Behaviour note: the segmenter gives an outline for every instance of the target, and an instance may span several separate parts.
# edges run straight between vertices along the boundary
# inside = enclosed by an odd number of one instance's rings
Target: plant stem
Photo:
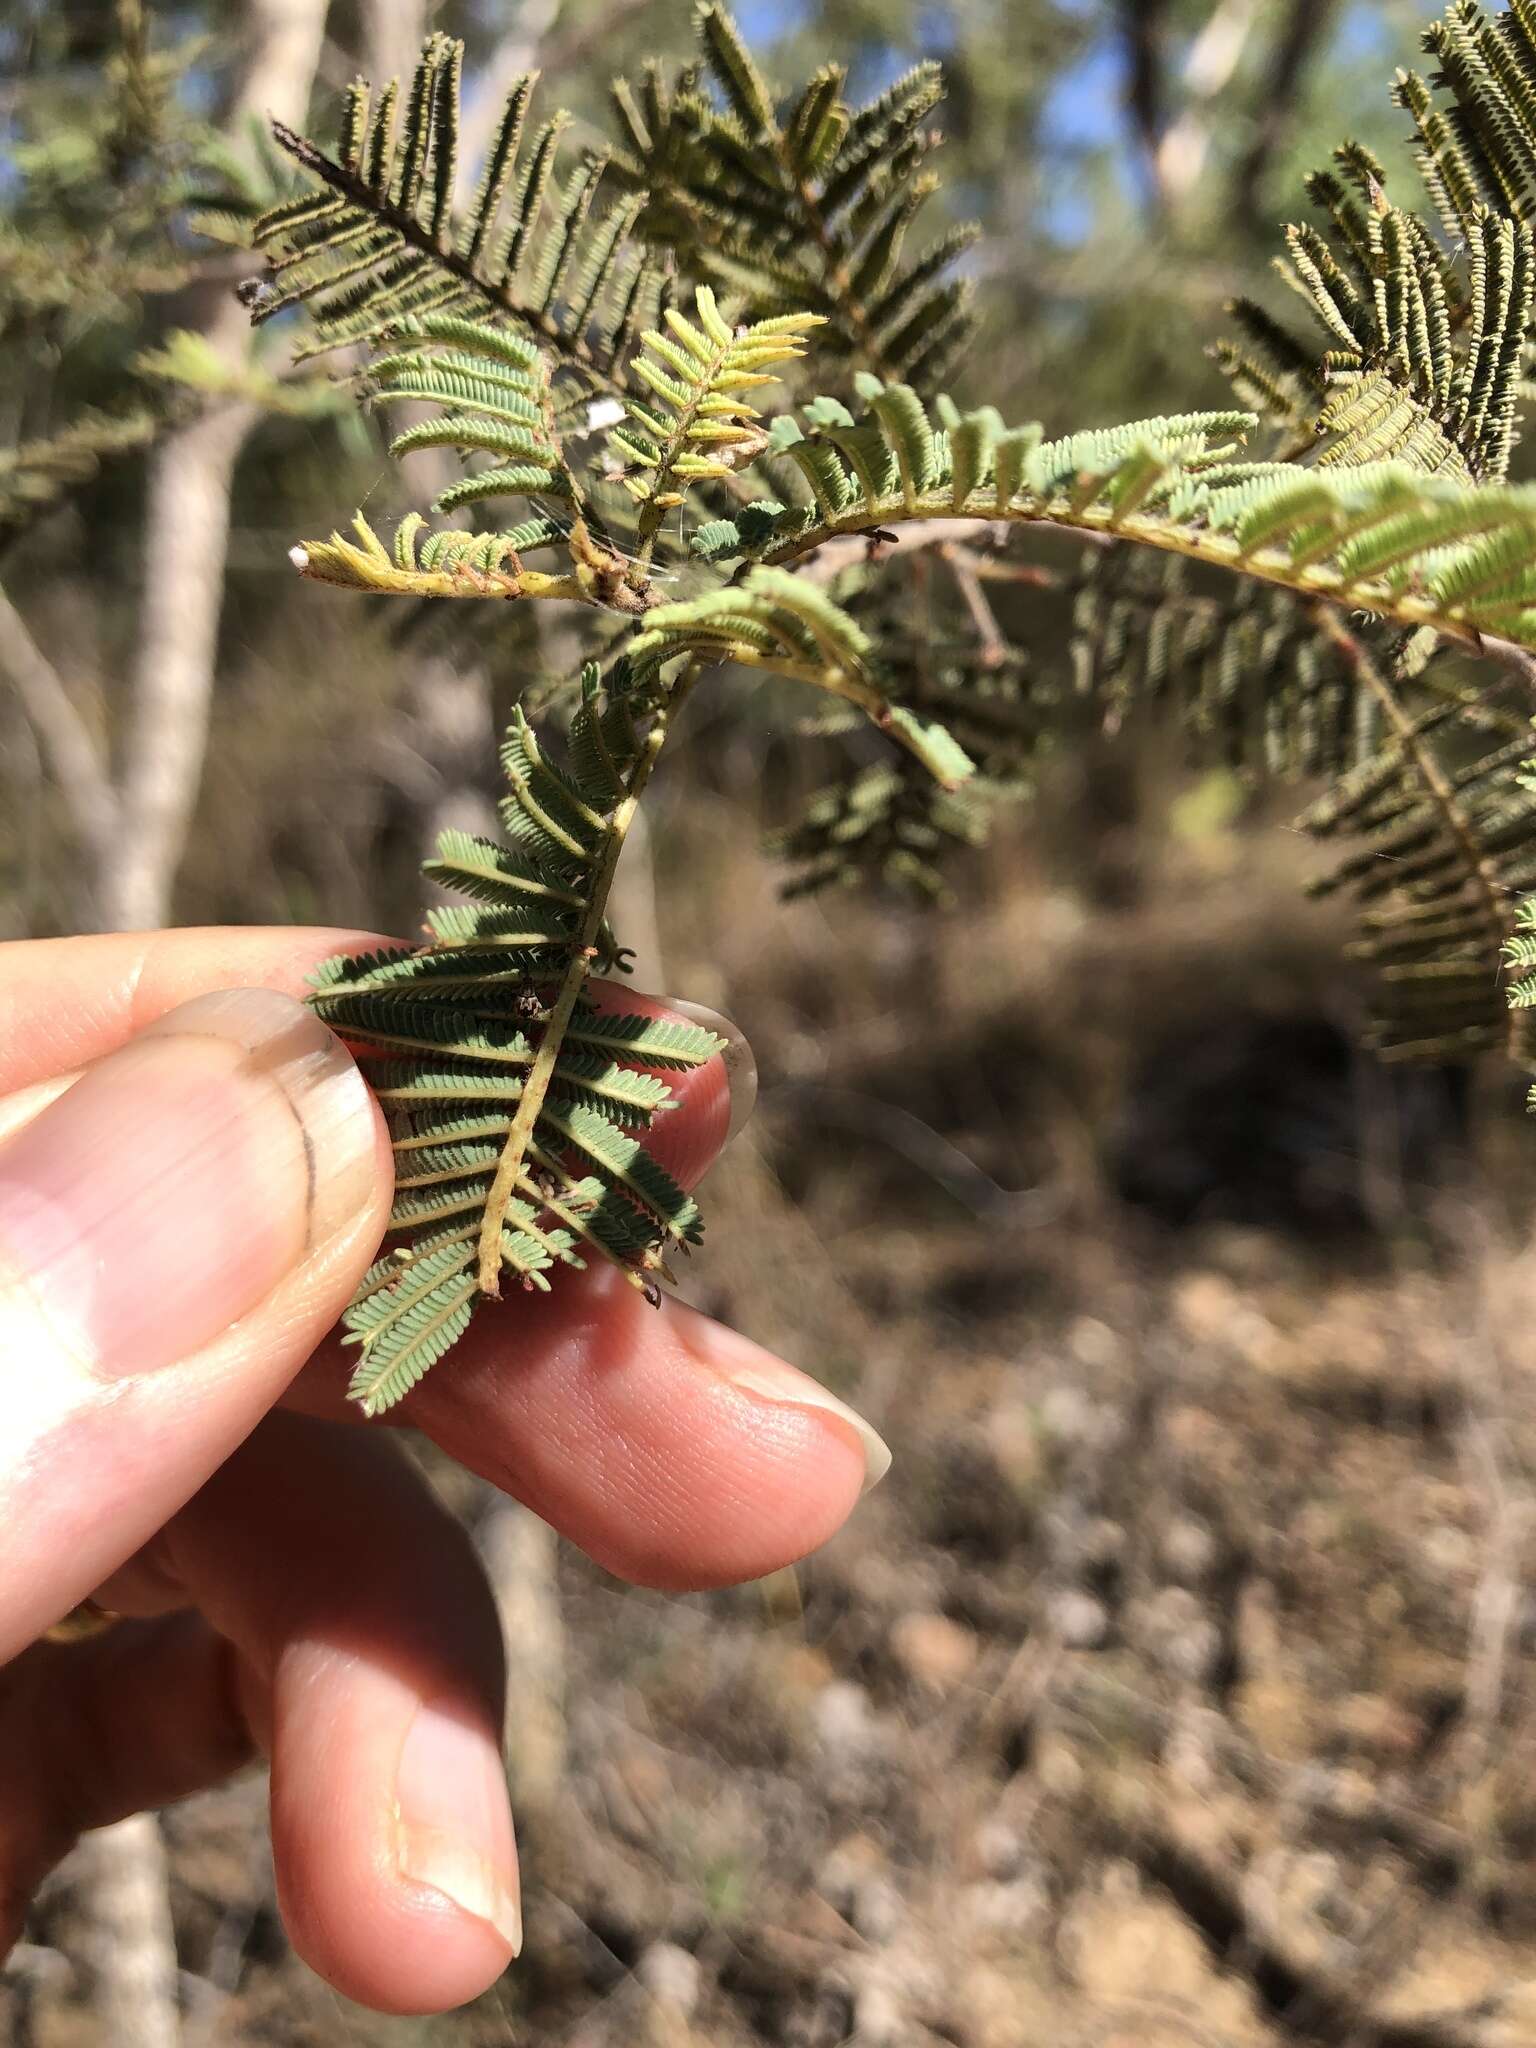
[[[698,418],[700,406],[709,395],[734,342],[734,336],[723,344],[718,344],[708,364],[700,368],[687,404],[677,415],[676,424],[660,454],[658,466],[651,473],[650,488],[640,510],[637,528],[636,563],[642,571],[649,564],[668,506],[658,501],[674,486],[673,467],[679,456],[686,451],[690,432]]]
[[[415,212],[384,199],[359,176],[340,165],[282,121],[272,121],[275,141],[293,160],[353,205],[365,208],[382,225],[394,231],[406,246],[428,257],[457,280],[472,289],[493,309],[509,314],[563,354],[581,365],[597,387],[612,395],[621,394],[621,382],[603,367],[583,337],[566,334],[548,310],[521,303],[509,281],[497,284],[416,218]]]
[[[936,551],[949,569],[970,614],[979,636],[978,656],[984,669],[996,669],[1007,660],[1009,650],[1007,641],[983,589],[980,575],[967,551],[955,544],[941,542]]]
[[[1350,632],[1332,605],[1320,604],[1313,609],[1320,627],[1361,683],[1376,698],[1403,751],[1412,759],[1417,773],[1443,817],[1447,831],[1459,850],[1463,867],[1481,903],[1491,937],[1501,941],[1510,930],[1515,900],[1504,884],[1495,861],[1481,850],[1454,790],[1425,735],[1420,732],[1387,679],[1379,672],[1362,643]]]
[[[1485,633],[1472,620],[1451,616],[1431,598],[1380,580],[1351,581],[1327,563],[1298,566],[1286,551],[1271,547],[1246,552],[1231,535],[1168,524],[1149,514],[1118,515],[1108,507],[1072,511],[1056,499],[1048,505],[1014,503],[1000,509],[982,490],[958,508],[943,492],[933,492],[909,505],[899,495],[876,499],[766,550],[759,559],[770,566],[796,566],[826,543],[916,521],[1034,525],[1103,546],[1122,539],[1215,566],[1291,592],[1342,606],[1354,606],[1408,627],[1427,625],[1442,636],[1531,674],[1531,663],[1519,661],[1520,643]]]
[[[501,1240],[506,1216],[523,1173],[533,1136],[575,1008],[589,975],[619,859],[640,802],[676,714],[697,680],[701,664],[692,660],[671,686],[656,712],[625,791],[607,823],[604,841],[592,877],[585,916],[575,937],[565,973],[542,1031],[538,1052],[524,1082],[517,1109],[502,1151],[479,1230],[477,1285],[484,1295],[500,1296]]]

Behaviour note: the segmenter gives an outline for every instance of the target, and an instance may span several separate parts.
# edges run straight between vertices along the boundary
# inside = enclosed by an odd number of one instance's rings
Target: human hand
[[[440,2011],[476,1995],[500,1974],[519,1944],[518,1873],[501,1760],[502,1647],[492,1598],[468,1541],[378,1425],[345,1427],[347,1359],[329,1332],[374,1253],[391,1202],[390,1150],[379,1110],[341,1044],[294,997],[314,963],[379,941],[353,932],[205,930],[0,945],[0,1957],[17,1937],[29,1892],[81,1832],[215,1783],[261,1750],[269,1759],[278,1898],[296,1950],[345,1995],[388,2012]],[[544,1517],[613,1573],[671,1590],[728,1584],[778,1568],[826,1540],[889,1459],[877,1436],[813,1381],[681,1303],[654,1312],[617,1274],[597,1268],[490,1313],[395,1415]],[[654,1150],[683,1182],[697,1181],[726,1137],[730,1093],[720,1061],[674,1080],[680,1105],[656,1127]],[[86,1597],[125,1619],[81,1643],[37,1639]]]

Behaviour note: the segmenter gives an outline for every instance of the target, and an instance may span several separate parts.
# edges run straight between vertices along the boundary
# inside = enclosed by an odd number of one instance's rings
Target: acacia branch
[[[1499,663],[1521,678],[1536,700],[1536,652],[1501,637],[1483,633],[1479,637],[1478,652]]]
[[[366,0],[362,13],[364,75],[377,83],[396,77],[408,78],[424,40],[425,8],[422,0]]]
[[[588,893],[586,913],[574,938],[565,972],[542,1030],[538,1051],[522,1085],[517,1108],[502,1150],[479,1230],[477,1286],[488,1297],[500,1296],[503,1227],[526,1166],[535,1131],[574,1010],[590,974],[620,858],[640,800],[664,744],[673,718],[691,691],[699,670],[695,661],[679,677],[656,712],[624,795],[609,819]]]
[[[1316,605],[1313,612],[1325,637],[1337,649],[1361,686],[1376,698],[1405,755],[1411,759],[1420,780],[1441,814],[1446,830],[1460,851],[1462,865],[1480,899],[1493,936],[1504,937],[1510,925],[1509,896],[1494,861],[1479,846],[1450,780],[1442,768],[1428,740],[1375,665],[1363,644],[1349,631],[1331,605]]]
[[[1448,616],[1444,607],[1416,589],[1377,578],[1351,579],[1324,558],[1298,563],[1288,548],[1268,545],[1245,549],[1231,533],[1169,523],[1155,513],[1123,512],[1093,504],[1071,512],[1017,501],[979,513],[955,506],[946,492],[934,491],[910,501],[894,496],[866,502],[766,548],[758,559],[768,566],[797,566],[835,541],[857,539],[867,553],[871,540],[908,527],[927,528],[926,543],[941,537],[933,530],[944,524],[959,538],[989,526],[1020,525],[1068,534],[1081,545],[1109,547],[1123,540],[1199,562],[1284,590],[1292,595],[1365,610],[1384,620],[1409,628],[1425,627],[1475,653],[1513,651],[1517,644],[1487,636],[1471,619]],[[1536,649],[1532,651],[1528,674],[1536,674]]]
[[[981,578],[969,553],[951,542],[939,543],[937,552],[949,570],[971,617],[979,638],[978,656],[984,669],[997,669],[1008,659],[1008,643],[984,590]]]
[[[465,256],[445,240],[439,240],[414,212],[383,198],[361,178],[330,157],[286,123],[275,119],[271,125],[274,140],[298,165],[398,237],[405,246],[430,258],[434,265],[477,294],[493,311],[504,312],[583,367],[599,389],[612,393],[619,389],[614,379],[606,373],[583,338],[564,332],[549,311],[522,304],[510,284],[494,284]],[[258,324],[265,315],[256,313]]]
[[[997,530],[998,522],[982,518],[936,518],[906,523],[879,540],[870,532],[851,533],[826,540],[797,570],[817,586],[833,582],[845,570],[874,558],[882,562],[896,555],[947,544],[983,540]]]

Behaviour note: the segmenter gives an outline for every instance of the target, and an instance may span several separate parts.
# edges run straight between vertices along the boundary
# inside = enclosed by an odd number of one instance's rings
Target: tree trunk
[[[125,738],[114,847],[98,866],[97,899],[108,928],[131,929],[164,924],[203,770],[223,592],[232,481],[238,454],[258,415],[253,405],[224,402],[166,438],[151,459],[145,536],[145,595]],[[77,1881],[89,1930],[86,1945],[104,2037],[115,2048],[175,2048],[180,2038],[176,1956],[163,1837],[154,1815],[140,1815],[89,1836],[75,1853]],[[303,121],[321,51],[328,0],[248,0],[252,50],[229,125],[237,136],[250,120],[272,114]],[[221,353],[238,363],[249,346],[247,323],[237,303],[227,296],[215,307],[206,330]]]
[[[1214,103],[1234,75],[1258,16],[1257,0],[1218,0],[1202,31],[1195,38],[1184,67],[1185,106],[1179,117],[1163,134],[1153,162],[1163,203],[1174,209],[1194,191],[1204,169],[1216,116]]]
[[[422,0],[368,0],[363,15],[363,72],[377,87],[393,76],[408,81],[424,36],[425,7]]]
[[[481,1555],[497,1596],[508,1657],[506,1732],[508,1771],[515,1812],[537,1824],[552,1808],[564,1779],[567,1749],[565,1636],[555,1571],[558,1539],[547,1525],[519,1504],[498,1496],[488,1509],[477,1532]]]
[[[113,853],[98,882],[98,904],[107,929],[134,930],[164,924],[169,918],[171,898],[202,776],[207,742],[235,461],[256,417],[254,407],[226,402],[170,436],[151,460],[147,508],[146,583],[122,780],[119,828]]]
[[[101,2040],[117,2048],[177,2048],[180,2036],[177,1996],[177,1956],[168,1895],[168,1873],[163,1839],[155,1816],[143,1813],[86,1836],[73,1854],[73,1873],[90,1923],[81,1958],[91,1975]]]
[[[132,930],[165,923],[203,771],[222,602],[233,474],[241,448],[259,414],[254,406],[226,400],[166,438],[151,458],[146,523],[143,613],[124,743],[118,840],[96,891],[107,927]],[[273,114],[302,123],[320,56],[327,0],[248,0],[252,33],[249,65],[228,124],[237,138],[250,122]],[[221,355],[238,365],[249,347],[248,321],[236,301],[223,294],[204,329]]]

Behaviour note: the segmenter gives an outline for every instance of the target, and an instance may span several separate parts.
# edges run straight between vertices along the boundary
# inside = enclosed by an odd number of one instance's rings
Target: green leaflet
[[[425,44],[408,93],[405,120],[393,121],[398,89],[391,83],[373,106],[366,82],[352,87],[343,116],[341,148],[334,155],[274,122],[275,139],[305,172],[337,197],[335,206],[280,205],[257,222],[254,239],[272,263],[270,278],[246,289],[255,319],[264,320],[300,303],[308,308],[316,330],[307,355],[388,338],[409,320],[479,314],[535,337],[561,362],[596,383],[614,385],[638,324],[663,296],[660,272],[634,240],[637,205],[613,189],[602,154],[585,154],[562,176],[563,113],[529,138],[526,121],[533,80],[521,77],[509,91],[486,165],[467,212],[455,222],[462,44],[439,34]]]
[[[749,324],[793,312],[827,320],[833,347],[890,376],[936,372],[969,332],[969,284],[953,272],[976,230],[957,226],[911,252],[912,232],[935,182],[926,162],[939,139],[929,120],[942,93],[937,66],[924,64],[861,109],[847,104],[843,70],[828,65],[782,110],[725,9],[705,4],[696,12],[702,57],[724,104],[717,105],[693,74],[647,76],[644,105],[627,81],[614,88],[622,148],[595,148],[566,161],[567,114],[530,128],[533,79],[514,81],[468,208],[455,218],[462,46],[446,35],[429,38],[403,100],[393,82],[376,99],[364,82],[349,90],[334,154],[276,124],[277,142],[328,194],[282,203],[257,222],[256,239],[273,268],[246,293],[259,320],[304,303],[317,329],[308,353],[382,339],[402,318],[477,311],[532,333],[589,385],[645,391],[626,363],[637,338],[665,312],[673,269],[742,305]]]
[[[371,1268],[348,1315],[348,1338],[366,1347],[349,1386],[349,1395],[370,1415],[377,1415],[403,1398],[468,1327],[474,1304],[473,1246],[460,1242],[431,1249],[408,1263],[388,1258]]]
[[[640,506],[638,539],[642,548],[650,546],[667,512],[682,503],[687,491],[703,483],[726,478],[754,459],[767,443],[758,408],[746,396],[776,382],[782,369],[803,356],[805,336],[824,323],[818,314],[792,314],[733,329],[722,317],[713,290],[703,285],[696,290],[693,321],[674,307],[665,313],[667,332],[647,330],[633,372],[647,390],[646,401],[630,400],[626,422],[614,430],[613,441],[630,468],[622,481]]]
[[[393,1405],[460,1338],[478,1308],[488,1241],[497,1271],[514,1285],[544,1289],[557,1265],[582,1265],[586,1251],[614,1260],[639,1283],[660,1265],[660,1244],[698,1239],[699,1207],[646,1152],[639,1136],[675,1099],[663,1072],[696,1069],[721,1051],[722,1040],[690,1023],[594,1010],[581,996],[631,790],[645,757],[639,727],[665,710],[649,700],[630,705],[636,671],[626,662],[612,679],[612,700],[592,681],[584,705],[603,737],[600,776],[553,760],[517,710],[503,750],[510,791],[504,807],[512,845],[447,831],[428,872],[470,894],[473,903],[432,912],[430,946],[327,962],[313,977],[311,1003],[358,1051],[390,1119],[399,1170],[390,1229],[403,1243],[369,1273],[347,1317],[348,1338],[362,1347],[351,1391],[371,1415]],[[519,1146],[504,1200],[496,1192],[512,1145]],[[538,1107],[521,1142],[517,1123],[530,1107],[534,1089]]]
[[[876,880],[925,900],[945,904],[954,896],[945,869],[955,849],[980,844],[987,832],[987,787],[970,782],[959,794],[944,789],[910,759],[863,766],[812,795],[795,824],[774,837],[770,849],[793,870],[782,892],[790,899],[835,887],[850,887]]]
[[[1380,746],[1296,821],[1301,830],[1322,841],[1344,840],[1346,848],[1311,886],[1313,895],[1345,894],[1358,908],[1360,937],[1349,950],[1372,971],[1374,1045],[1384,1056],[1399,1060],[1463,1060],[1489,1049],[1518,1051],[1523,1033],[1512,1032],[1494,964],[1508,931],[1517,890],[1536,881],[1531,849],[1536,830],[1536,797],[1521,787],[1519,765],[1528,744],[1486,735],[1466,759],[1444,743],[1458,706],[1440,702],[1411,717],[1399,712],[1388,721]]]
[[[1428,626],[1473,641],[1481,632],[1536,645],[1536,487],[1480,487],[1394,462],[1302,469],[1289,464],[1240,459],[1243,438],[1258,424],[1251,414],[1214,413],[1153,419],[1043,443],[1036,428],[1000,433],[990,412],[960,417],[944,430],[908,389],[897,406],[873,405],[870,424],[816,426],[777,437],[775,452],[786,469],[804,442],[818,440],[825,460],[837,464],[834,515],[821,504],[784,504],[755,518],[710,521],[700,553],[713,561],[734,557],[787,566],[842,534],[951,515],[1042,523],[1123,538],[1311,596],[1360,607],[1408,627]],[[701,599],[693,614],[702,632],[716,618],[727,623],[750,579],[727,599]],[[881,474],[866,439],[876,428],[889,465]],[[673,607],[649,622],[658,632],[683,613]],[[957,449],[964,464],[956,490]]]
[[[568,530],[557,522],[537,518],[505,531],[427,530],[421,514],[410,514],[400,524],[389,549],[359,512],[353,521],[354,540],[334,532],[327,541],[307,540],[290,551],[290,558],[302,575],[352,591],[431,598],[563,598],[582,601],[589,595],[576,574],[527,570],[520,553],[569,539]],[[498,495],[512,488],[527,490],[558,486],[542,468],[511,472],[499,468],[470,480],[475,485],[493,487]],[[440,503],[461,502],[473,492],[446,492]]]
[[[728,10],[707,0],[694,12],[705,80],[648,73],[642,97],[624,80],[613,90],[624,146],[615,168],[646,196],[641,226],[696,278],[741,304],[747,321],[808,311],[827,321],[826,349],[892,379],[938,377],[960,352],[971,330],[969,281],[955,274],[956,263],[977,237],[974,225],[960,225],[913,248],[918,223],[936,183],[929,163],[940,139],[933,117],[944,94],[939,66],[922,63],[861,108],[848,102],[845,67],[827,64],[798,92],[782,96],[757,66]]]
[[[566,117],[533,118],[531,81],[513,87],[468,211],[455,214],[459,52],[433,37],[406,93],[352,93],[335,157],[280,132],[317,189],[273,211],[262,231],[274,267],[255,310],[309,305],[321,347],[367,342],[360,397],[391,424],[393,449],[451,448],[464,465],[433,508],[464,526],[407,515],[387,543],[365,522],[295,551],[306,575],[364,593],[569,603],[612,636],[566,697],[563,746],[517,711],[503,747],[502,839],[447,832],[427,873],[462,899],[428,912],[429,943],[326,965],[313,1001],[359,1047],[395,1130],[395,1243],[353,1305],[357,1396],[373,1411],[399,1398],[459,1337],[487,1293],[557,1284],[558,1268],[605,1256],[648,1288],[669,1247],[698,1237],[699,1210],[645,1148],[682,1074],[719,1048],[695,1027],[595,1007],[586,979],[623,959],[604,917],[618,852],[673,715],[706,670],[756,667],[811,685],[840,759],[780,844],[796,893],[872,875],[932,901],[1000,804],[1026,796],[1051,749],[1149,714],[1176,719],[1196,756],[1242,776],[1329,778],[1297,823],[1330,857],[1314,887],[1354,903],[1384,1051],[1439,1058],[1513,1045],[1494,962],[1507,940],[1519,1015],[1536,1008],[1536,913],[1513,908],[1536,884],[1536,803],[1516,685],[1465,678],[1468,660],[1536,649],[1536,487],[1506,483],[1536,294],[1536,8],[1521,0],[1497,18],[1459,0],[1427,34],[1437,73],[1399,81],[1449,240],[1385,196],[1380,166],[1353,144],[1308,185],[1319,218],[1289,228],[1281,273],[1303,322],[1245,303],[1220,357],[1244,405],[1053,437],[933,389],[968,320],[954,265],[967,231],[910,248],[930,187],[938,72],[925,65],[857,108],[835,63],[786,94],[761,71],[730,17],[710,0],[696,10],[703,68],[673,76],[658,64],[614,89],[619,151],[572,151]],[[996,558],[1015,527],[1080,534],[1089,551],[1076,573]],[[1035,587],[1060,616],[1015,646],[987,578]],[[812,333],[839,387],[772,414],[762,395],[796,374]],[[923,550],[921,576],[886,565],[888,552]]]
[[[10,542],[56,505],[72,489],[89,481],[103,464],[146,447],[157,431],[155,417],[143,410],[116,415],[87,410],[44,438],[27,440],[0,451],[0,540]]]
[[[871,642],[851,616],[810,582],[761,566],[751,571],[742,583],[687,603],[657,608],[648,614],[645,631],[633,643],[634,654],[662,659],[686,652],[706,661],[771,667],[860,706],[890,736],[916,756],[943,787],[956,788],[972,773],[972,765],[960,744],[940,725],[926,723],[889,698],[871,661]]]
[[[1331,168],[1313,175],[1306,189],[1327,225],[1295,224],[1286,230],[1287,253],[1276,268],[1306,310],[1311,326],[1300,333],[1265,307],[1243,299],[1232,308],[1240,335],[1217,354],[1239,393],[1301,446],[1318,430],[1325,436],[1321,461],[1349,465],[1391,459],[1465,480],[1501,481],[1508,471],[1525,347],[1530,337],[1536,264],[1530,226],[1536,210],[1536,50],[1532,16],[1521,0],[1495,16],[1467,0],[1456,0],[1422,37],[1437,66],[1430,82],[1412,72],[1399,72],[1394,95],[1418,129],[1417,163],[1442,234],[1387,199],[1383,167],[1356,143],[1336,150]]]

